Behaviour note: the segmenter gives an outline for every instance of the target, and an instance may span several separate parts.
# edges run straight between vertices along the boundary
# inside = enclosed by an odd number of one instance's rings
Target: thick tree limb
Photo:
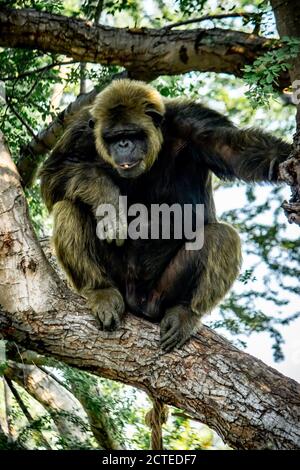
[[[86,307],[84,300],[67,289],[47,262],[28,221],[26,203],[16,170],[2,141],[0,152],[0,305],[0,329],[5,338],[13,339],[25,347],[57,358],[69,364],[92,372],[99,375],[147,390],[151,395],[186,411],[192,416],[206,423],[218,432],[228,444],[243,449],[257,448],[290,449],[300,448],[300,385],[254,358],[232,346],[229,342],[206,327],[179,351],[164,354],[159,346],[158,326],[128,315],[121,329],[112,333],[99,331],[96,321]]]
[[[190,71],[210,71],[228,73],[241,77],[243,67],[254,60],[271,46],[279,47],[276,41],[243,32],[220,28],[185,30],[137,28],[117,28],[98,25],[88,21],[39,11],[22,9],[12,10],[1,7],[0,12],[0,46],[9,47],[27,47],[49,52],[64,54],[80,62],[89,62],[100,63],[104,65],[117,65],[125,67],[133,75],[141,79],[150,80],[165,74],[171,75],[184,73]],[[288,77],[284,75],[280,80],[280,86],[284,89],[289,83]]]

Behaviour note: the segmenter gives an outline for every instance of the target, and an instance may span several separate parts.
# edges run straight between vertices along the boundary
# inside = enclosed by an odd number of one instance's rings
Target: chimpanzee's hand
[[[112,331],[118,328],[121,322],[125,309],[124,302],[121,293],[117,289],[113,288],[107,288],[105,289],[101,289],[90,291],[87,296],[89,305],[92,311],[98,319],[100,323],[101,330]]]
[[[167,310],[165,315],[160,324],[160,341],[162,349],[169,352],[176,347],[179,348],[189,339],[199,323],[199,316],[192,312],[190,308],[186,306],[179,305]]]

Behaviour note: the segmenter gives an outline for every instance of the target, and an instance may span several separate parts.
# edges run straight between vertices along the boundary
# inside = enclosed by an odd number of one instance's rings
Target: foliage
[[[279,208],[281,193],[280,188],[273,188],[262,203],[256,201],[254,187],[247,190],[247,197],[249,201],[254,200],[256,205],[247,209],[247,218],[243,209],[231,210],[222,215],[229,221],[235,223],[245,240],[246,251],[253,260],[251,269],[242,274],[239,280],[243,287],[232,291],[220,309],[222,319],[215,326],[226,327],[233,333],[239,334],[243,333],[248,335],[254,332],[268,332],[273,341],[272,347],[275,360],[283,360],[282,346],[284,342],[279,326],[287,325],[300,316],[300,310],[286,313],[289,302],[294,299],[298,289],[296,280],[300,273],[298,256],[300,243],[298,239],[292,240],[284,235],[286,222],[282,219]],[[274,217],[272,225],[258,220],[270,218],[272,212]],[[262,263],[265,263],[266,269],[263,274],[262,270]],[[278,201],[277,209],[274,209],[274,200]],[[272,315],[264,313],[272,310]]]
[[[126,391],[120,384],[102,379],[81,371],[72,368],[65,365],[60,365],[60,369],[63,373],[66,384],[73,391],[74,395],[82,397],[88,408],[95,416],[105,416],[108,418],[104,422],[105,427],[114,431],[114,435],[115,439],[122,444],[128,443],[124,438],[125,430],[125,426],[128,421],[131,414],[131,410],[135,396],[134,389],[129,395]]]
[[[252,65],[246,65],[244,68],[244,79],[249,85],[249,90],[246,94],[249,98],[253,107],[256,108],[264,105],[268,105],[270,99],[276,92],[276,88],[278,85],[278,79],[281,73],[286,72],[289,68],[293,59],[298,55],[300,48],[300,42],[299,38],[282,37],[282,48],[275,50],[270,50],[255,60]]]
[[[204,6],[207,2],[207,0],[176,0],[181,12],[185,15],[188,15],[201,12]]]
[[[64,7],[64,3],[63,0],[53,0],[49,1],[41,0],[0,0],[0,6],[4,5],[11,8],[32,8],[38,11],[47,11],[50,13],[61,13]]]
[[[0,80],[5,83],[6,99],[6,105],[0,108],[0,116],[1,128],[7,137],[13,155],[17,156],[21,146],[39,130],[41,125],[46,125],[47,121],[52,114],[50,96],[54,85],[60,81],[59,74],[59,70],[55,67],[56,57],[42,54],[36,51],[29,51],[21,49],[5,49],[0,52],[1,69]]]

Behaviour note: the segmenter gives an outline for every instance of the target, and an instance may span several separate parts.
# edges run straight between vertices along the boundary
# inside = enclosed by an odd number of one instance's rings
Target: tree
[[[26,0],[19,9],[19,1],[0,2],[0,45],[5,48],[2,53],[7,65],[0,78],[7,86],[6,104],[2,116],[3,127],[12,151],[16,155],[17,171],[2,135],[0,151],[0,327],[3,338],[10,341],[7,351],[8,360],[2,366],[4,378],[14,392],[14,384],[18,384],[48,411],[58,433],[61,447],[91,446],[102,448],[124,448],[117,424],[104,407],[89,400],[97,384],[90,379],[88,392],[73,379],[70,368],[63,381],[51,371],[51,362],[43,356],[49,356],[64,363],[106,378],[119,381],[146,390],[153,399],[182,409],[191,417],[209,425],[232,447],[249,449],[254,448],[289,449],[300,448],[299,422],[300,408],[298,384],[237,349],[222,337],[205,327],[181,350],[164,356],[158,349],[158,328],[129,314],[121,330],[112,334],[100,333],[83,300],[68,289],[56,265],[48,245],[38,241],[28,216],[28,210],[22,187],[23,183],[37,230],[43,220],[43,209],[32,185],[38,164],[45,153],[53,147],[71,117],[85,104],[92,102],[98,90],[117,73],[149,81],[164,75],[173,75],[193,71],[225,73],[239,77],[244,76],[250,85],[250,96],[268,98],[271,93],[280,92],[290,84],[288,68],[293,82],[298,75],[299,31],[293,2],[289,2],[288,21],[284,17],[279,4],[272,2],[282,40],[265,37],[258,30],[264,23],[264,10],[258,6],[252,13],[219,11],[197,17],[196,12],[207,2],[178,1],[182,18],[166,9],[159,10],[171,21],[142,27],[122,28],[103,26],[97,20],[101,12],[117,18],[117,9],[127,12],[128,20],[139,21],[141,2],[83,2],[79,13],[69,2],[42,2]],[[280,356],[280,336],[274,325],[274,320],[243,307],[239,297],[230,296],[223,311],[234,310],[247,327],[256,331],[267,330],[275,339],[275,351]],[[62,67],[70,67],[65,83],[71,92],[80,81],[87,79],[93,82],[95,89],[82,95],[56,116],[51,107],[52,86],[62,81]],[[292,200],[284,205],[290,221],[298,222],[299,202],[299,131],[295,138],[295,150],[290,161],[282,169],[282,176],[292,187]],[[297,257],[291,259],[296,268],[287,266],[276,268],[265,248],[270,239],[277,241],[278,233],[274,231],[255,241],[263,258],[273,269],[290,276],[297,272]],[[242,30],[201,27],[211,21],[238,23]],[[42,384],[34,384],[37,376],[51,385],[51,396],[44,396]],[[166,79],[159,85],[162,93],[170,93],[173,79]],[[18,404],[26,414],[23,395],[15,395]],[[57,402],[57,387],[65,398],[67,406]],[[226,315],[224,322],[234,330],[236,326]],[[41,129],[38,123],[41,117],[49,124]],[[70,409],[71,422],[63,413],[62,409]],[[284,317],[283,322],[290,322],[296,315]],[[101,71],[94,69],[91,64],[101,64]],[[31,139],[24,141],[24,128]],[[291,253],[298,247],[290,241]],[[247,295],[248,301],[256,295],[250,291]],[[270,291],[268,300],[277,301]],[[192,13],[196,18],[185,19]]]

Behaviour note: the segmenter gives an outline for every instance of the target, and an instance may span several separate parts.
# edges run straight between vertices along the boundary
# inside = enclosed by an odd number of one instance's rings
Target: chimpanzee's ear
[[[88,123],[89,127],[93,129],[95,125],[95,121],[93,119],[89,119]]]
[[[149,116],[153,121],[153,122],[157,128],[158,127],[161,125],[163,118],[163,114],[162,114],[158,111],[155,109],[151,108],[151,109],[146,110],[145,114]]]

